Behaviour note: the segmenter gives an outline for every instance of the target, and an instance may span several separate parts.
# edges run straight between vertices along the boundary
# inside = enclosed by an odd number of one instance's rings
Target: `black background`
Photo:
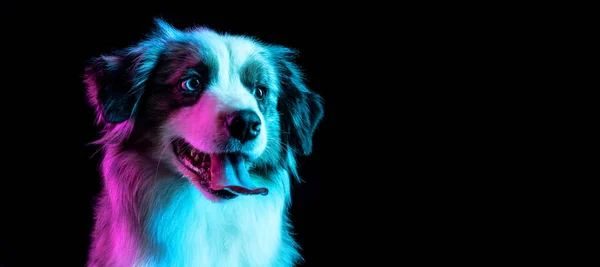
[[[61,266],[82,266],[86,260],[92,221],[93,198],[100,190],[97,148],[87,144],[98,137],[91,108],[86,105],[82,77],[85,64],[90,58],[134,44],[153,28],[153,17],[161,17],[178,28],[202,25],[221,31],[256,36],[261,40],[297,49],[300,53],[297,62],[304,70],[309,88],[322,95],[325,101],[325,116],[314,137],[314,150],[311,156],[301,159],[300,173],[305,182],[294,186],[291,215],[307,266],[327,266],[331,264],[366,263],[375,264],[383,259],[404,262],[416,260],[423,263],[457,257],[468,252],[448,253],[460,232],[454,228],[464,209],[462,195],[451,190],[467,184],[461,177],[470,174],[456,170],[462,163],[463,143],[455,137],[461,125],[463,106],[447,104],[448,99],[464,96],[462,90],[441,85],[455,82],[456,60],[460,53],[452,50],[460,35],[460,27],[450,26],[418,8],[408,7],[322,6],[305,6],[298,4],[283,7],[228,4],[221,6],[172,2],[125,7],[116,3],[93,1],[83,5],[47,6],[3,3],[2,34],[3,52],[2,121],[5,144],[2,183],[2,227],[0,231],[0,263],[6,266],[27,265],[36,261]],[[466,224],[476,228],[476,221]]]

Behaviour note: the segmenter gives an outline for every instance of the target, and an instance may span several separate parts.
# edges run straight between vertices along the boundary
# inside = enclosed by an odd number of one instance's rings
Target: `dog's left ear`
[[[294,51],[284,47],[272,47],[271,51],[277,64],[281,88],[281,96],[278,105],[278,109],[282,115],[283,137],[287,138],[287,142],[294,150],[298,155],[309,155],[312,150],[312,137],[323,116],[323,100],[321,96],[309,90],[304,83],[302,73],[296,64],[293,63]]]

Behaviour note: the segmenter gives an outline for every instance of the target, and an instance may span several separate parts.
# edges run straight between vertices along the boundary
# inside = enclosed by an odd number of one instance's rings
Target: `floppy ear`
[[[133,117],[137,106],[145,90],[146,82],[155,66],[158,59],[164,48],[164,40],[177,36],[180,32],[165,21],[157,18],[155,20],[156,28],[149,39],[136,46],[131,47],[107,56],[101,56],[91,60],[85,70],[85,83],[88,93],[88,99],[91,105],[96,108],[96,113],[98,117],[98,122],[119,123],[127,120]]]
[[[312,140],[313,134],[321,120],[323,116],[323,101],[321,96],[309,90],[304,84],[302,74],[299,68],[292,62],[295,51],[282,47],[274,47],[273,49],[278,68],[282,93],[278,105],[278,109],[282,115],[283,137],[287,139],[287,143],[292,147],[297,154],[302,155],[307,155],[311,153],[312,149]]]
[[[118,123],[127,120],[133,116],[137,104],[143,92],[142,88],[134,87],[132,80],[134,77],[134,70],[131,58],[132,57],[120,52],[107,56],[100,56],[91,60],[85,70],[85,84],[87,88],[89,102],[96,110],[99,122]]]

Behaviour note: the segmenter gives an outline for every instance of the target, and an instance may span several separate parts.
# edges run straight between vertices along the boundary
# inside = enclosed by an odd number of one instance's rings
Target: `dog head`
[[[143,153],[160,162],[164,162],[176,172],[183,174],[207,196],[214,199],[230,198],[240,195],[268,194],[269,172],[285,167],[290,174],[296,174],[294,160],[295,156],[311,154],[313,134],[322,117],[323,109],[321,97],[306,88],[301,72],[293,62],[294,51],[284,47],[265,44],[252,38],[218,33],[206,28],[179,30],[158,19],[157,28],[151,36],[134,46],[92,59],[85,72],[85,79],[90,103],[96,110],[99,124],[104,125],[104,136],[97,142],[103,145],[117,146],[119,150]]]

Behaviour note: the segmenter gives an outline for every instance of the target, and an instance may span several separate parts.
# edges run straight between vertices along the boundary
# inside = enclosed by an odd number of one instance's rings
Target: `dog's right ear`
[[[156,27],[150,39],[146,40],[139,45],[122,50],[109,55],[93,58],[85,69],[84,82],[87,88],[89,102],[96,110],[98,122],[109,123],[120,123],[133,117],[137,106],[145,89],[147,80],[155,66],[164,48],[165,40],[176,38],[181,32],[163,20],[158,18],[155,21]]]
[[[98,117],[98,122],[109,123],[119,123],[127,120],[133,116],[136,107],[143,92],[142,88],[135,86],[132,81],[134,73],[132,61],[125,53],[118,52],[110,55],[93,58],[85,69],[84,78],[84,82],[87,88],[88,101],[96,110],[96,114]]]
[[[98,122],[111,123],[119,123],[132,118],[146,86],[146,82],[162,51],[165,39],[176,37],[180,32],[165,21],[160,19],[155,19],[156,28],[153,34],[155,41],[147,40],[138,46],[128,48],[109,55],[93,58],[85,69],[84,82],[87,88],[89,102],[96,110]]]

